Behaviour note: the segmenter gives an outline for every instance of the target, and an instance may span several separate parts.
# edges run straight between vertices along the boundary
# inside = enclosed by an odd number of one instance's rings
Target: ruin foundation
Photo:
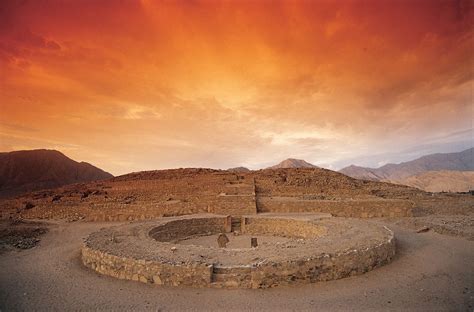
[[[264,288],[291,284],[333,280],[366,272],[389,262],[395,254],[395,242],[393,232],[387,228],[370,223],[364,220],[336,218],[326,214],[313,214],[285,215],[265,214],[236,217],[208,214],[200,215],[166,218],[160,220],[134,223],[103,229],[90,235],[86,240],[82,249],[82,262],[88,267],[100,273],[121,279],[125,279],[160,285],[229,288]],[[227,232],[232,243],[233,236],[232,232],[253,237],[269,237],[268,242],[260,244],[255,248],[248,247],[244,248],[222,248],[211,246],[183,243],[188,240]]]

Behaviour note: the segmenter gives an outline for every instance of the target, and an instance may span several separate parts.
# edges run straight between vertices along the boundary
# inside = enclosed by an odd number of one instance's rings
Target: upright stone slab
[[[229,241],[229,240],[226,234],[222,233],[218,236],[218,238],[217,240],[219,248],[226,248],[226,246]]]

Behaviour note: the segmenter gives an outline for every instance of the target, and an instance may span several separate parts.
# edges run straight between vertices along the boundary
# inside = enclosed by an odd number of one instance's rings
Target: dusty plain
[[[474,213],[473,196],[468,194],[431,194],[411,188],[382,183],[357,180],[321,169],[281,170],[232,175],[227,172],[203,170],[141,173],[105,181],[78,185],[34,193],[0,202],[2,214],[1,229],[11,229],[2,232],[0,260],[0,309],[4,311],[21,310],[60,311],[69,310],[240,311],[244,310],[265,311],[306,311],[310,310],[339,311],[355,310],[360,311],[472,311],[474,307],[474,242],[473,237]],[[378,225],[384,225],[394,231],[396,239],[396,254],[392,262],[364,274],[331,281],[263,289],[222,289],[160,286],[125,280],[121,280],[96,273],[82,264],[80,251],[84,241],[90,234],[104,228],[141,220],[198,213],[239,212],[240,206],[243,214],[280,213],[285,209],[292,213],[331,213],[335,217],[357,217]],[[28,249],[21,249],[22,241],[32,238],[34,243]],[[111,217],[112,221],[103,222],[105,217]],[[21,230],[10,230],[17,225]],[[348,210],[353,216],[344,215]],[[17,237],[12,241],[12,233]]]
[[[399,311],[472,311],[474,304],[474,243],[463,238],[437,234],[433,232],[419,233],[379,220],[373,220],[385,224],[394,230],[397,238],[397,254],[392,263],[362,275],[334,281],[288,287],[281,287],[259,290],[239,290],[153,286],[137,282],[120,280],[98,274],[84,267],[80,259],[80,248],[83,240],[90,232],[118,223],[95,223],[55,221],[49,224],[50,231],[44,235],[39,245],[31,249],[5,253],[0,256],[0,266],[5,269],[0,270],[0,307],[2,311],[23,310],[59,311],[70,310],[145,310],[176,311],[180,310],[199,311],[239,311],[243,310],[264,311],[293,311],[310,310],[339,311],[343,310],[376,311],[386,310]]]

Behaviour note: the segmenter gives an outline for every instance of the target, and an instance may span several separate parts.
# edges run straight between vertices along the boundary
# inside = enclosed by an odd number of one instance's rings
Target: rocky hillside
[[[251,170],[245,167],[239,166],[241,167],[236,167],[227,169],[228,171],[233,172],[250,172]]]
[[[412,205],[411,199],[424,198],[425,192],[405,186],[379,182],[357,180],[333,171],[317,168],[294,168],[254,171],[239,173],[222,170],[198,168],[177,169],[137,172],[102,181],[77,184],[25,194],[18,198],[0,201],[0,218],[7,218],[19,214],[27,218],[53,218],[119,221],[151,219],[156,217],[208,212],[226,214],[265,212],[283,208],[287,211],[312,211],[327,212],[339,215],[345,211],[368,209],[379,212],[386,210],[388,206],[398,209]]]
[[[384,180],[383,176],[380,176],[383,174],[376,171],[379,169],[362,167],[354,165],[350,165],[350,166],[344,168],[339,171],[339,172],[351,177],[358,179],[368,180],[373,181],[380,181]]]
[[[297,159],[289,158],[285,160],[276,165],[272,166],[266,169],[275,169],[294,168],[318,168],[318,167],[303,160]]]
[[[431,192],[467,192],[474,189],[474,171],[429,171],[409,177],[405,179],[395,182],[405,185],[411,186]]]
[[[379,168],[368,168],[351,165],[338,171],[354,178],[376,181],[384,181],[398,183],[412,183],[407,185],[415,186],[413,183],[420,186],[425,184],[427,188],[429,183],[427,180],[433,181],[436,180],[442,188],[441,181],[450,181],[450,185],[445,185],[452,187],[456,185],[465,185],[463,181],[453,182],[457,177],[464,181],[467,175],[457,174],[449,174],[447,177],[445,173],[438,173],[441,171],[474,171],[474,148],[470,149],[457,153],[433,154],[424,156],[414,160],[398,164],[388,164]],[[453,188],[453,191],[462,191],[464,187],[459,188]],[[431,172],[429,175],[422,176],[422,173]],[[414,176],[420,176],[419,178],[407,179]],[[414,182],[418,179],[426,182]],[[421,187],[426,190],[429,189]]]
[[[86,162],[76,162],[58,151],[52,150],[29,150],[27,151],[17,151],[4,153],[0,153],[0,197],[6,197],[16,195],[27,192],[56,187],[75,183],[92,181],[106,179],[114,176]]]

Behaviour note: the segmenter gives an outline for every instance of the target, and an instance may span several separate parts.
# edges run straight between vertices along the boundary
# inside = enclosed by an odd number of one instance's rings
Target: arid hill
[[[273,169],[292,168],[318,168],[318,167],[303,160],[297,159],[289,158],[285,160],[276,165],[272,166],[266,169]]]
[[[428,175],[420,179],[433,179],[437,174],[433,172],[443,171],[474,171],[474,148],[470,149],[457,153],[435,154],[427,155],[411,161],[398,164],[388,164],[378,168],[369,168],[356,166],[352,165],[342,169],[339,172],[354,178],[376,181],[382,181],[405,184],[412,186],[420,187],[425,190],[430,191],[422,186],[427,183],[415,183],[416,178],[408,179],[413,176],[418,176],[423,173],[428,172],[432,172]],[[465,175],[461,175],[451,174],[449,179],[451,184],[452,191],[463,191],[464,187],[458,188],[453,187],[459,182],[454,183],[454,180],[457,176],[463,180],[467,179]],[[441,183],[442,180],[447,181],[444,173],[443,174],[436,179]],[[461,180],[458,185],[464,185]]]
[[[338,171],[341,173],[354,178],[359,179],[373,181],[382,181],[383,177],[379,176],[376,168],[368,168],[354,165],[350,165],[350,166],[344,168]]]
[[[41,149],[40,150],[17,151],[4,153],[0,153],[0,197],[6,197],[43,189],[53,188],[74,183],[86,182],[105,179],[113,177],[112,175],[86,162],[76,162],[58,151]]]
[[[403,179],[399,181],[393,181],[401,184],[411,186],[430,192],[467,192],[474,189],[474,171],[429,171]]]
[[[358,180],[330,170],[315,168],[268,169],[241,173],[201,168],[190,168],[139,172],[129,174],[102,181],[71,185],[49,190],[30,193],[14,200],[0,202],[0,210],[6,219],[13,213],[18,213],[27,218],[84,218],[90,220],[125,220],[148,219],[159,217],[207,212],[233,215],[283,211],[292,212],[314,211],[328,212],[338,215],[350,216],[367,212],[381,215],[394,209],[402,213],[413,206],[412,200],[427,197],[424,192],[410,187],[380,182]]]
[[[245,167],[241,166],[240,167],[236,167],[227,169],[228,171],[233,172],[247,172],[251,171],[251,170]]]

